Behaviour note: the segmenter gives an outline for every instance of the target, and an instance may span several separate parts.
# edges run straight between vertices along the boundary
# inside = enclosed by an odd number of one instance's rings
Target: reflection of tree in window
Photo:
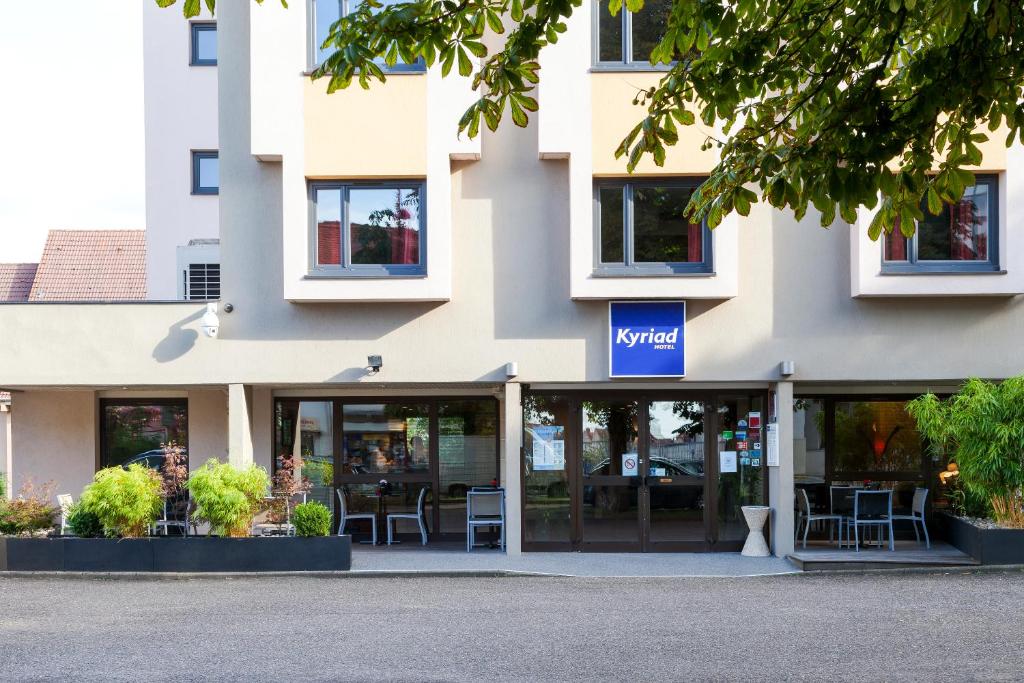
[[[646,187],[635,187],[633,207],[634,262],[660,262],[675,263],[698,262],[702,260],[701,240],[703,227],[699,224],[691,224],[684,216],[684,211],[694,190],[690,188]]]
[[[368,212],[366,223],[351,222],[352,262],[358,264],[417,264],[419,260],[419,188],[397,188],[393,191],[393,200],[390,205],[374,209]],[[352,189],[352,197],[378,195],[384,192],[380,190]]]
[[[638,404],[634,402],[618,403],[612,402],[584,401],[582,405],[586,422],[583,437],[583,455],[585,472],[590,472],[600,467],[607,461],[607,466],[597,473],[603,475],[622,475],[620,454],[634,451],[637,437],[638,411]]]
[[[835,409],[835,471],[840,472],[902,471],[919,471],[922,466],[922,450],[920,436],[912,419],[906,414],[903,402],[838,402]]]

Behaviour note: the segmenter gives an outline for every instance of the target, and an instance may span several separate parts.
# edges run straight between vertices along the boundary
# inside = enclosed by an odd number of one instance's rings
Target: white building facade
[[[189,67],[186,59],[191,29],[178,14],[146,8],[147,29],[168,42],[147,41],[147,169],[150,299],[174,299],[181,268],[192,262],[175,251],[219,239],[219,333],[211,339],[200,329],[204,307],[193,302],[0,307],[12,351],[0,359],[0,387],[13,391],[13,480],[53,478],[75,495],[99,467],[127,462],[170,439],[187,443],[192,467],[212,457],[275,468],[284,455],[302,454],[317,497],[335,510],[373,510],[378,481],[389,481],[391,510],[415,510],[422,489],[432,543],[464,534],[466,490],[496,482],[506,489],[509,550],[738,551],[745,535],[741,505],[772,505],[771,542],[777,555],[792,550],[796,488],[820,500],[831,484],[869,480],[887,482],[900,497],[937,483],[938,462],[925,451],[902,402],[924,391],[949,392],[970,375],[1001,379],[1020,372],[1024,243],[1010,228],[1022,209],[1011,201],[1024,185],[1024,149],[988,145],[969,204],[950,208],[909,243],[874,243],[866,238],[866,222],[820,229],[816,214],[801,222],[759,203],[748,217],[731,216],[715,231],[681,220],[678,209],[715,163],[699,128],[687,129],[661,169],[645,161],[632,176],[611,152],[642,113],[630,104],[634,91],[660,77],[623,52],[644,36],[630,34],[618,45],[600,45],[590,1],[573,14],[566,38],[544,51],[539,111],[524,130],[508,124],[473,141],[455,135],[459,116],[474,97],[467,80],[416,67],[394,72],[385,85],[328,94],[306,76],[316,59],[319,32],[339,10],[337,2],[252,3],[219,2],[217,67]],[[192,195],[191,151],[219,151],[218,196]],[[218,97],[191,109],[189,93],[216,86]]]

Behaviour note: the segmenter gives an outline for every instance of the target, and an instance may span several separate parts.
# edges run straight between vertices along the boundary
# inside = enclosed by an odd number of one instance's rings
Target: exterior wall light
[[[377,374],[381,370],[382,366],[382,355],[369,355],[367,359],[368,365],[368,369],[371,374]]]
[[[201,320],[201,327],[205,335],[210,338],[216,338],[219,330],[219,318],[217,314],[217,303],[208,303],[206,311]]]
[[[779,372],[781,376],[787,377],[793,375],[795,372],[795,365],[794,361],[781,361],[779,365]]]
[[[507,362],[505,368],[505,373],[508,378],[514,378],[519,374],[517,362]]]

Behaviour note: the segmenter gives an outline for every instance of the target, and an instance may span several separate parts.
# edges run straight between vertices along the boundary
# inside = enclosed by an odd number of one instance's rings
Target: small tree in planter
[[[51,503],[55,486],[52,481],[38,486],[30,478],[22,485],[17,496],[8,502],[5,498],[0,498],[0,534],[21,535],[36,535],[51,528],[57,508]]]
[[[84,489],[80,503],[82,510],[93,514],[99,520],[108,536],[120,535],[126,538],[136,538],[145,536],[160,513],[162,502],[162,479],[156,471],[134,462],[126,468],[117,466],[104,469],[97,472],[92,483]]]
[[[292,501],[295,496],[309,492],[313,486],[308,478],[299,474],[303,466],[301,457],[284,454],[278,458],[278,468],[272,479],[271,499],[267,507],[269,521],[276,524],[284,524],[289,519],[292,506]]]
[[[943,402],[933,394],[927,394],[908,403],[907,411],[916,421],[921,433],[959,465],[959,481],[968,493],[985,499],[991,504],[994,520],[1001,525],[1013,528],[1024,528],[1024,518],[1022,488],[1024,484],[1024,376],[1018,376],[999,383],[994,383],[974,378],[967,381],[958,393]]]
[[[195,507],[195,518],[209,523],[214,534],[234,537],[245,537],[249,535],[253,520],[259,510],[270,484],[266,471],[255,464],[243,469],[212,459],[192,473],[186,485],[191,494]]]

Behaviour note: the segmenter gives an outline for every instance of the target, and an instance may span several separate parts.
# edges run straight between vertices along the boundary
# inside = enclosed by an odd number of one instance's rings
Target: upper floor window
[[[335,50],[330,47],[326,49],[322,47],[329,34],[331,26],[343,17],[356,9],[361,0],[310,0],[311,36],[312,41],[309,58],[311,66],[315,67],[321,64]],[[384,60],[379,58],[374,61],[387,71],[425,71],[425,64],[421,59],[413,64],[406,64],[400,60],[392,67],[386,67]],[[383,5],[379,8],[371,8],[372,12],[376,13],[390,6],[408,0],[379,0]]]
[[[909,238],[903,237],[898,226],[884,238],[883,253],[883,272],[978,272],[998,270],[998,177],[993,175],[976,175],[976,184],[966,189],[960,201],[955,204],[945,204],[938,215],[932,215],[925,204],[921,205],[924,218],[916,227],[915,234]]]
[[[214,195],[219,194],[219,160],[217,151],[192,151],[192,195]]]
[[[322,274],[369,276],[412,276],[425,274],[425,193],[423,183],[403,181],[394,183],[315,183],[311,189],[315,229],[313,240],[313,269]]]
[[[664,36],[673,0],[646,0],[643,9],[636,13],[629,12],[624,5],[615,16],[610,13],[608,0],[592,0],[597,3],[595,26],[596,45],[595,63],[599,66],[628,66],[638,68],[651,68],[650,59],[651,52]]]
[[[197,66],[215,66],[217,62],[217,30],[216,23],[210,22],[192,22],[191,27],[190,52],[190,65]]]
[[[596,273],[606,275],[708,273],[712,272],[712,261],[710,232],[705,223],[692,223],[685,217],[684,211],[693,193],[700,184],[700,179],[646,181],[602,180],[595,182],[595,213],[597,250],[595,268]]]

